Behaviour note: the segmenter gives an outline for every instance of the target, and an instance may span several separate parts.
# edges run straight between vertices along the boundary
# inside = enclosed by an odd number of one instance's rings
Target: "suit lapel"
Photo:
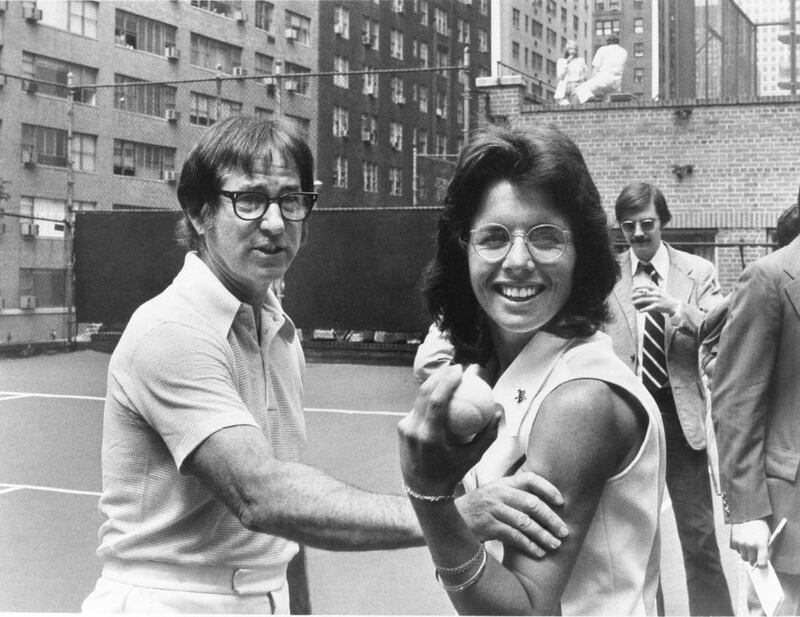
[[[679,252],[666,245],[668,251],[670,264],[667,285],[667,290],[668,294],[680,301],[685,303],[689,303],[696,285],[696,281],[694,277],[690,265]],[[666,319],[666,348],[668,351],[675,332],[670,319]]]
[[[784,272],[786,283],[784,290],[795,311],[797,317],[800,318],[800,237],[789,244],[786,249],[786,257],[784,267]]]
[[[620,262],[621,274],[619,282],[614,289],[614,294],[621,308],[633,341],[635,346],[638,339],[637,316],[637,312],[631,301],[632,283],[631,265],[630,250],[624,252]]]

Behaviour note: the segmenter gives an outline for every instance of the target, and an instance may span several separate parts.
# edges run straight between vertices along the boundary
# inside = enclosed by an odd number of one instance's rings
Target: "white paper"
[[[767,617],[773,617],[776,613],[780,605],[784,598],[784,594],[778,578],[770,561],[766,567],[752,567],[748,568],[750,578],[757,596]]]

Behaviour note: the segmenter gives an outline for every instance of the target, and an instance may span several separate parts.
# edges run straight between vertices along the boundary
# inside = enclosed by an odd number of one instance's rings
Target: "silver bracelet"
[[[445,495],[424,495],[416,492],[403,482],[402,486],[409,497],[417,501],[430,502],[449,502],[455,500],[455,494]]]
[[[436,580],[443,589],[448,592],[460,592],[476,584],[484,573],[488,559],[486,551],[481,544],[481,550],[479,554],[481,555],[481,560],[479,565],[475,572],[464,582],[457,584],[450,584],[444,583],[441,579],[438,569],[436,571]]]
[[[468,571],[485,557],[485,549],[483,544],[481,543],[477,551],[473,557],[459,566],[449,567],[442,566],[434,561],[434,565],[437,573],[448,575],[455,575],[462,574]]]

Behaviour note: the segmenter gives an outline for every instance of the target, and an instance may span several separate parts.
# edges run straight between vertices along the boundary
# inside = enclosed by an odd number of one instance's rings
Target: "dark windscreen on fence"
[[[331,210],[315,211],[309,220],[309,237],[286,275],[283,301],[285,309],[297,326],[305,329],[328,328],[347,330],[382,330],[392,332],[424,331],[429,321],[419,291],[420,276],[424,266],[435,252],[437,209],[371,209]],[[139,305],[156,295],[168,285],[182,266],[184,250],[176,245],[174,229],[180,213],[174,211],[138,212],[81,212],[76,215],[75,240],[75,301],[78,321],[124,324]]]

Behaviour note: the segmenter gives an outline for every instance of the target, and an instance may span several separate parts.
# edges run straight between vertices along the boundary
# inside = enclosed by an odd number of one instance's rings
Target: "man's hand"
[[[631,297],[632,302],[636,309],[641,312],[647,312],[656,311],[672,317],[676,314],[680,307],[679,301],[663,291],[657,286],[653,284],[648,284],[634,287]]]
[[[482,540],[497,540],[510,545],[515,549],[535,558],[541,558],[549,551],[559,547],[562,539],[568,535],[568,530],[562,519],[549,506],[561,506],[565,501],[557,489],[545,479],[532,472],[523,471],[509,477],[504,477],[465,495],[457,500],[456,505],[471,531]]]
[[[763,518],[740,523],[732,524],[730,545],[731,549],[738,551],[742,559],[760,567],[766,567],[769,556],[769,544],[770,529],[768,524]]]

